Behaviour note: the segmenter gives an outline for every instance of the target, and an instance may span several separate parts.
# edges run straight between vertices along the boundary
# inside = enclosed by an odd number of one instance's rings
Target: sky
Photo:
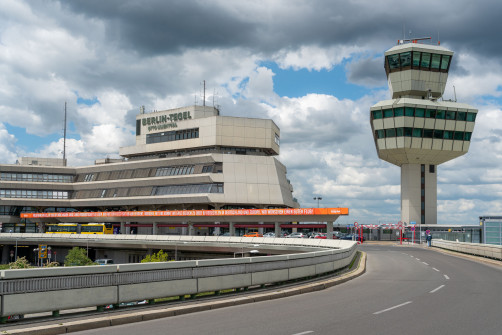
[[[369,122],[369,108],[377,102],[390,98],[383,63],[383,53],[404,37],[431,37],[433,41],[455,52],[444,97],[472,105],[479,110],[469,152],[438,167],[438,224],[478,224],[479,215],[502,215],[502,46],[500,42],[502,1],[413,1],[231,0],[106,0],[1,0],[0,7],[0,164],[14,164],[18,157],[62,157],[65,101],[68,107],[67,156],[69,166],[93,165],[95,159],[118,156],[119,147],[134,145],[135,117],[143,104],[148,112],[202,103],[202,81],[206,81],[206,104],[219,106],[222,115],[273,119],[281,130],[281,152],[278,158],[284,164],[301,207],[317,207],[317,196],[321,207],[349,207],[350,214],[337,222],[367,224],[394,223],[400,220],[400,168],[378,159]]]

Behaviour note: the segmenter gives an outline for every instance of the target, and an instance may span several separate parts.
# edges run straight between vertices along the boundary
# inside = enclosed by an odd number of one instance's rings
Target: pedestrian
[[[429,233],[426,238],[428,248],[429,247],[431,247],[432,235]]]

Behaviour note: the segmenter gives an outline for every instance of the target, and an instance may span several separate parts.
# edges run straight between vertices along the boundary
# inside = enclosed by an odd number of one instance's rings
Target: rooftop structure
[[[425,224],[437,224],[437,166],[467,153],[469,148],[478,109],[463,103],[440,100],[444,92],[453,52],[438,45],[414,43],[399,44],[385,52],[385,68],[392,99],[379,102],[370,108],[370,121],[379,158],[395,165],[401,167],[401,217],[403,222]]]

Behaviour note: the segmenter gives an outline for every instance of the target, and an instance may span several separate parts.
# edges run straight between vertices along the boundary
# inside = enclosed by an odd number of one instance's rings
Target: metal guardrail
[[[459,252],[478,256],[487,257],[495,259],[502,260],[502,246],[476,243],[456,242],[438,239],[433,239],[431,244],[435,247]]]
[[[1,317],[5,317],[10,315],[46,312],[95,306],[113,305],[126,302],[152,299],[268,284],[317,275],[338,270],[350,264],[357,250],[357,243],[350,241],[302,239],[282,239],[227,237],[223,239],[219,237],[174,236],[147,236],[153,240],[180,241],[199,242],[217,243],[223,247],[233,248],[244,243],[257,243],[278,246],[296,247],[299,252],[284,255],[154,263],[108,265],[104,266],[44,268],[13,270],[4,270],[0,272]],[[305,247],[314,247],[311,252],[305,252]],[[125,239],[132,239],[126,235],[118,235]],[[134,236],[134,241],[140,237]],[[110,237],[115,240],[120,237]]]

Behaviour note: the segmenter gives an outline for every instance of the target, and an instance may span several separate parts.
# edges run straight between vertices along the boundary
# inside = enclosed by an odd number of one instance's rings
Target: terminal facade
[[[4,232],[37,232],[41,229],[36,224],[21,220],[20,213],[108,211],[190,210],[273,208],[296,208],[300,206],[293,196],[293,187],[287,177],[286,167],[276,158],[280,150],[280,130],[271,119],[262,119],[222,116],[217,108],[206,106],[191,106],[181,108],[145,113],[142,107],[136,118],[136,145],[120,148],[120,159],[98,159],[93,166],[67,167],[62,159],[21,158],[15,165],[0,165],[0,220]],[[140,233],[151,233],[130,221],[126,226],[128,231],[132,229]],[[159,229],[158,233],[181,233],[180,229],[165,227]]]
[[[437,223],[437,181],[438,165],[463,155],[468,152],[478,110],[469,105],[455,101],[447,101],[442,99],[453,55],[452,51],[438,45],[423,44],[415,40],[402,42],[385,52],[385,69],[392,99],[379,102],[370,108],[370,120],[375,144],[379,158],[400,167],[401,171],[401,221],[410,224],[432,225]]]

